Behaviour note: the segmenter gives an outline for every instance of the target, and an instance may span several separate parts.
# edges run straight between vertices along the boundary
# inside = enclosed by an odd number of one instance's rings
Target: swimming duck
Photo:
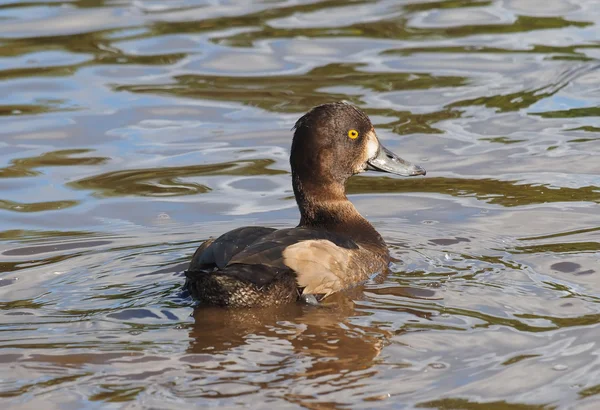
[[[362,217],[345,195],[345,183],[353,175],[370,170],[406,176],[425,175],[426,170],[402,159],[381,145],[371,122],[366,114],[353,105],[343,102],[315,106],[295,123],[291,148],[290,161],[294,194],[300,213],[300,221],[297,227],[284,229],[250,226],[238,228],[203,243],[194,254],[187,272],[185,287],[202,304],[235,307],[269,306],[289,303],[305,298],[320,300],[329,295],[367,280],[373,274],[385,270],[390,262],[390,256],[385,241],[369,222]]]

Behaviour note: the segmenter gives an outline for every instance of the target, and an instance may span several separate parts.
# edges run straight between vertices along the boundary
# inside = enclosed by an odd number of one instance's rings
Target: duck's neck
[[[324,229],[349,236],[357,242],[367,246],[371,246],[387,248],[385,242],[375,229],[356,209],[346,196],[344,183],[336,181],[321,181],[317,183],[303,180],[293,173],[293,186],[296,199],[301,215],[299,226]]]

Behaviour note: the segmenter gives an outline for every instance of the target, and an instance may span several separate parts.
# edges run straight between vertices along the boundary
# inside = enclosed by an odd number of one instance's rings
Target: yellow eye
[[[348,137],[352,139],[354,139],[358,138],[359,134],[357,130],[353,129],[352,129],[348,131]]]

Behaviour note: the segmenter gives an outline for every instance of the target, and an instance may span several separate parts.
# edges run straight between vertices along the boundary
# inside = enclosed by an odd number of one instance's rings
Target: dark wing
[[[231,258],[228,264],[248,264],[252,265],[261,264],[281,268],[288,268],[283,262],[283,252],[289,247],[300,242],[306,241],[323,240],[328,241],[341,248],[350,249],[358,249],[358,245],[350,238],[324,230],[298,227],[277,230],[261,238]]]
[[[222,269],[229,263],[231,259],[251,245],[259,239],[276,231],[274,228],[258,227],[241,227],[228,232],[215,239],[208,240],[199,247],[193,256],[188,271],[194,271],[211,270],[215,268]]]
[[[223,273],[260,286],[270,282],[280,274],[282,269],[292,269],[296,274],[298,286],[304,289],[304,293],[328,294],[339,290],[347,286],[347,270],[351,268],[354,262],[349,251],[359,249],[358,245],[351,239],[328,231],[306,228],[293,228],[278,230],[258,240],[233,257],[229,262]],[[242,265],[264,265],[274,269],[261,270],[260,274],[254,275],[252,270],[243,270],[236,268]]]

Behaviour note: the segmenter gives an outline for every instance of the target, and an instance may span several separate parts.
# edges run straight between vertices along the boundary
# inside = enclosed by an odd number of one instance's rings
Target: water
[[[594,0],[418,1],[142,1],[116,0],[30,1],[0,0],[0,398],[2,408],[140,408],[225,407],[278,408],[597,409],[600,405],[600,42],[600,9]],[[227,311],[216,309],[193,310],[193,301],[181,293],[182,272],[196,247],[205,239],[241,225],[293,226],[299,218],[292,195],[287,159],[293,122],[313,105],[344,98],[368,111],[385,146],[428,169],[426,178],[406,179],[368,175],[353,178],[348,187],[351,199],[385,237],[396,261],[389,276],[329,299],[324,306],[293,305],[277,310]]]

